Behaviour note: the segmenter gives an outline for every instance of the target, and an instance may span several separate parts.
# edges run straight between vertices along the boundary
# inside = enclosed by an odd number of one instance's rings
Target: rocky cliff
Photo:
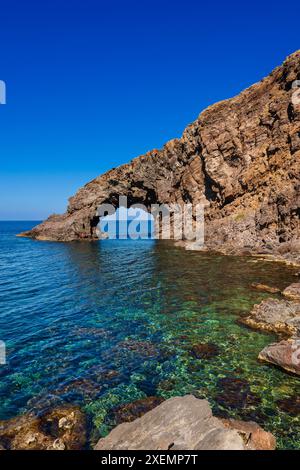
[[[300,79],[300,50],[287,58],[283,65],[277,68],[266,78],[231,99],[217,103],[201,113],[197,120],[187,127],[180,139],[171,140],[160,150],[153,150],[120,167],[111,170],[88,183],[71,198],[65,215],[53,216],[32,230],[21,235],[43,240],[69,241],[83,239],[91,240],[96,238],[96,229],[99,219],[96,213],[98,205],[105,202],[117,203],[119,195],[126,195],[129,203],[142,203],[149,207],[153,203],[205,203],[206,208],[205,215],[206,246],[210,249],[216,249],[229,253],[249,251],[253,253],[260,251],[299,253],[300,223],[300,105],[295,105],[293,82]]]

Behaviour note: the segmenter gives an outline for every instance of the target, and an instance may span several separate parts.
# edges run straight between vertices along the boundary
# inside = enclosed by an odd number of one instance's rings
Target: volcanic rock
[[[97,239],[98,210],[99,204],[110,203],[117,206],[119,195],[128,196],[128,205],[142,202],[149,210],[152,203],[169,204],[201,203],[205,205],[205,224],[206,248],[228,253],[275,253],[277,258],[286,259],[293,263],[300,262],[299,245],[300,219],[300,107],[293,99],[295,91],[293,85],[300,75],[300,50],[289,57],[267,77],[235,97],[218,103],[208,108],[190,125],[186,128],[181,138],[169,141],[161,150],[153,150],[117,168],[111,170],[88,183],[69,199],[68,211],[62,215],[51,215],[47,221],[20,235],[43,240],[67,241]]]
[[[283,340],[278,343],[274,343],[269,345],[262,350],[259,354],[259,359],[266,362],[273,364],[287,371],[295,374],[300,376],[300,339],[291,339],[287,340]]]
[[[276,333],[284,333],[289,335],[298,334],[300,331],[300,302],[293,302],[286,300],[281,300],[269,298],[254,306],[248,317],[239,319],[241,322],[253,328]]]
[[[169,399],[133,422],[121,424],[111,431],[107,437],[100,439],[94,449],[99,450],[206,450],[242,450],[256,448],[275,448],[275,439],[259,427],[260,435],[255,440],[244,440],[245,431],[241,432],[228,423],[226,425],[220,420],[214,417],[207,401],[198,399],[191,395]]]

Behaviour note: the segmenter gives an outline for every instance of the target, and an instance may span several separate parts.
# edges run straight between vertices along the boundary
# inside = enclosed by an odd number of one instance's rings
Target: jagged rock
[[[300,283],[293,283],[285,289],[282,293],[285,297],[291,300],[300,301]]]
[[[245,318],[241,318],[241,322],[253,328],[276,333],[284,333],[290,335],[297,335],[300,331],[300,302],[294,302],[286,300],[280,300],[271,298],[262,301],[260,304],[255,305],[249,316]]]
[[[28,413],[9,420],[0,422],[0,446],[7,450],[78,450],[84,448],[86,441],[86,424],[84,414],[75,406],[57,408],[38,416],[32,413]]]
[[[276,365],[287,371],[295,374],[300,376],[300,338],[296,339],[283,340],[278,343],[273,343],[264,348],[259,354],[259,359],[266,362]]]
[[[293,103],[293,82],[299,78],[300,68],[300,50],[287,58],[283,65],[277,68],[266,78],[233,98],[213,105],[200,114],[199,118],[186,128],[181,138],[170,141],[160,150],[154,150],[100,176],[87,184],[70,199],[67,211],[64,215],[54,215],[32,230],[21,234],[42,240],[66,241],[97,238],[96,227],[99,221],[96,210],[100,204],[110,202],[117,206],[119,195],[128,196],[128,204],[143,203],[149,208],[152,203],[202,203],[206,205],[205,218],[206,248],[219,250],[225,253],[276,253],[277,258],[287,259],[294,263],[300,260],[299,240],[300,226],[299,212],[300,204],[300,106]]]
[[[100,439],[94,449],[99,450],[169,450],[242,450],[253,448],[253,441],[250,445],[233,426],[224,424],[221,420],[213,417],[211,409],[207,400],[200,400],[191,395],[177,397],[167,400],[141,417],[130,423],[119,424],[107,437]],[[265,442],[269,445],[273,438],[269,437],[269,439],[265,438]],[[262,447],[263,438],[255,442],[259,442]]]
[[[260,291],[270,293],[277,294],[275,293],[280,293],[280,289],[279,288],[266,285],[258,283],[252,283],[251,286],[253,288]]]

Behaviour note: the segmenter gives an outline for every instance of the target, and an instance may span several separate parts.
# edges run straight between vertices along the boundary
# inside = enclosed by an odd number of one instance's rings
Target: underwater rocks
[[[193,345],[191,349],[190,354],[197,359],[210,359],[220,354],[220,348],[216,345],[212,343],[208,342],[210,343],[201,343]]]
[[[300,283],[294,283],[289,286],[282,292],[283,296],[291,300],[300,301]]]
[[[137,400],[133,402],[121,405],[113,409],[110,414],[110,418],[116,423],[114,424],[120,424],[124,422],[130,422],[142,416],[146,413],[159,405],[163,402],[163,398],[154,396],[152,397],[148,397]]]
[[[209,404],[207,400],[200,400],[191,395],[187,395],[183,397],[176,397],[165,401],[155,408],[132,422],[121,424],[111,431],[107,437],[100,439],[95,447],[96,450],[196,450],[241,450],[261,448],[266,449],[275,448],[275,438],[258,427],[254,427],[257,434],[256,439],[244,439],[248,431],[240,431],[230,422],[223,423],[220,419],[214,417]],[[251,423],[252,429],[255,424]],[[260,434],[258,437],[258,429]]]
[[[86,441],[86,420],[84,415],[77,406],[57,408],[37,416],[32,413],[28,413],[17,417],[7,421],[0,421],[0,445],[6,450],[79,450],[85,447]]]
[[[240,321],[250,327],[266,331],[278,333],[284,333],[290,335],[298,334],[300,331],[300,302],[294,302],[287,300],[282,300],[271,298],[264,300],[259,304],[255,305],[249,316],[241,319]]]
[[[142,341],[130,339],[123,341],[118,344],[118,349],[121,350],[125,350],[147,357],[153,357],[158,356],[159,352],[154,344],[148,341]]]
[[[270,286],[258,283],[252,283],[251,286],[253,288],[260,291],[270,293],[277,294],[275,293],[280,293],[280,289],[275,287]]]
[[[233,409],[239,409],[241,410],[253,406],[257,406],[261,401],[259,397],[251,391],[249,383],[244,379],[236,377],[226,377],[218,380],[218,386],[220,393],[216,395],[215,399],[217,403],[226,408]]]
[[[277,343],[270,344],[261,351],[258,356],[260,360],[276,365],[287,371],[295,374],[300,376],[300,339],[294,339],[290,339],[281,341]]]
[[[290,396],[292,397],[287,397],[283,399],[277,401],[276,403],[279,409],[293,416],[296,416],[300,415],[300,396]]]

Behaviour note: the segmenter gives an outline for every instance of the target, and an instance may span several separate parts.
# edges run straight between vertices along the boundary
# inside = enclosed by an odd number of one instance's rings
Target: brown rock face
[[[87,184],[70,198],[67,212],[62,216],[53,215],[45,222],[22,235],[44,240],[67,241],[96,238],[96,226],[99,220],[96,211],[101,203],[109,202],[117,205],[119,195],[128,196],[128,204],[142,203],[149,207],[153,203],[204,203],[206,207],[205,219],[206,243],[208,249],[219,249],[224,252],[233,253],[246,249],[254,252],[263,249],[276,252],[280,248],[282,254],[287,257],[293,252],[299,257],[300,209],[300,106],[293,103],[293,82],[300,79],[300,50],[287,58],[281,67],[276,68],[269,76],[236,97],[213,105],[200,114],[199,118],[186,128],[181,138],[170,141],[160,150],[154,150],[100,176]]]

